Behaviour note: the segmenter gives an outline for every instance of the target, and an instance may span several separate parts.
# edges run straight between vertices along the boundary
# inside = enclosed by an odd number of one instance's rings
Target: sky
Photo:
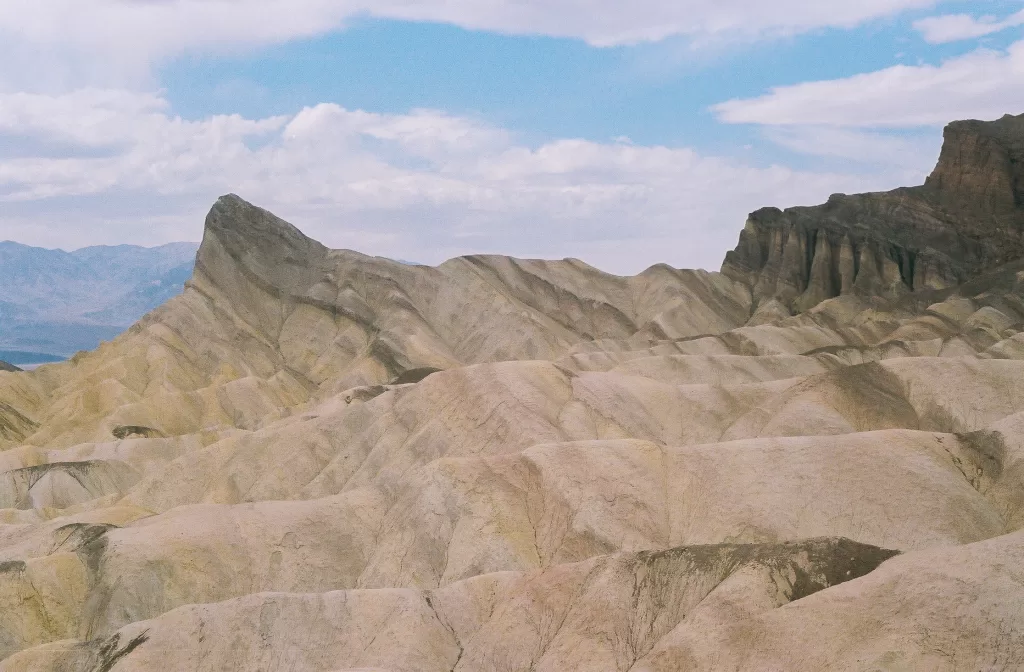
[[[461,253],[498,253],[524,257],[579,258],[612,273],[633,274],[655,263],[716,270],[753,209],[818,204],[834,193],[874,191],[921,183],[934,165],[947,121],[1024,113],[1024,0],[774,0],[88,0],[3,0],[0,9],[0,239],[69,250],[93,244],[156,244],[201,240],[204,216],[219,194],[234,193],[274,212],[329,246],[435,265]]]

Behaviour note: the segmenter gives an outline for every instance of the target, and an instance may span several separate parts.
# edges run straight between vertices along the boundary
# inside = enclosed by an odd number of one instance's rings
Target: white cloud
[[[1024,9],[1001,21],[992,16],[985,16],[978,18],[965,14],[945,15],[925,18],[915,22],[914,26],[922,35],[927,42],[934,44],[939,44],[963,40],[973,39],[996,33],[1015,27],[1024,25]]]
[[[1008,113],[1020,114],[1024,109],[1024,40],[1013,44],[1006,51],[978,50],[935,66],[896,66],[843,79],[820,81],[775,88],[768,94],[758,98],[730,100],[713,107],[720,120],[731,123],[747,123],[773,125],[820,125],[903,128],[941,125],[955,119],[973,118],[992,119]]]
[[[798,153],[839,160],[886,167],[892,172],[906,171],[906,184],[913,184],[918,177],[929,172],[934,165],[941,148],[941,133],[933,132],[908,134],[904,133],[895,134],[831,126],[770,126],[765,128],[765,136],[777,145]]]
[[[146,132],[159,130],[164,133],[163,142],[176,142],[176,138],[191,137],[200,125],[180,121],[168,125],[169,104],[160,95],[149,93],[136,93],[123,90],[81,89],[71,93],[51,96],[25,93],[6,94],[0,101],[0,133],[16,134],[91,147],[101,147],[124,142],[126,138],[143,136]],[[255,122],[244,120],[237,116],[218,117],[220,126],[232,129],[231,133],[238,135],[257,135],[281,128],[287,119],[281,117]]]
[[[871,19],[893,15],[908,9],[934,6],[937,0],[861,0],[855,3],[832,0],[779,0],[769,3],[758,0],[688,0],[684,2],[667,2],[663,0],[637,0],[629,3],[613,0],[449,0],[430,2],[376,2],[370,12],[386,17],[448,22],[471,28],[516,33],[532,33],[581,38],[599,46],[657,40],[676,35],[703,37],[731,33],[750,37],[766,33],[796,33],[823,27],[850,27]]]
[[[4,210],[3,235],[29,243],[66,246],[120,242],[152,243],[199,238],[203,214],[217,195],[233,191],[283,215],[326,243],[394,257],[434,262],[465,252],[494,252],[551,257],[577,256],[612,271],[634,272],[661,260],[680,266],[717,267],[725,250],[732,247],[747,213],[764,205],[816,204],[835,191],[858,191],[898,186],[902,172],[869,177],[796,171],[779,166],[754,167],[735,160],[702,155],[692,150],[563,139],[531,148],[505,131],[475,120],[427,110],[401,115],[381,115],[324,104],[284,117],[253,120],[234,115],[187,121],[174,117],[160,95],[89,89],[58,96],[0,93],[0,201]],[[20,137],[18,154],[4,155],[5,138]],[[54,156],[42,149],[56,142],[69,149]]]
[[[792,34],[824,27],[850,27],[869,20],[936,5],[938,0],[775,0],[689,0],[681,3],[656,0],[459,0],[91,0],[4,0],[0,5],[0,54],[6,63],[17,62],[23,67],[2,69],[8,90],[57,90],[87,83],[104,85],[146,82],[153,64],[182,53],[252,48],[312,36],[341,28],[350,20],[364,16],[449,23],[468,28],[519,34],[538,34],[582,39],[596,45],[628,44],[680,36],[702,40],[709,38],[750,39],[765,35]]]

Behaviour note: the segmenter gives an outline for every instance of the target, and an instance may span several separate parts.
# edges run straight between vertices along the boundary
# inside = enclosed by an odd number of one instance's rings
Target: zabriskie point
[[[113,341],[67,362],[0,374],[0,665],[4,672],[124,670],[544,670],[1024,670],[1024,115],[950,124],[937,168],[923,186],[830,199],[824,206],[753,212],[719,274],[655,266],[632,278],[607,275],[581,262],[471,256],[427,268],[326,248],[284,221],[232,195],[216,201],[186,290]]]

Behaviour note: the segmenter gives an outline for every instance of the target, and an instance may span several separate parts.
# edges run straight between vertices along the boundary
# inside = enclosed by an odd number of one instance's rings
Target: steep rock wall
[[[897,189],[890,192],[832,196],[824,205],[785,209],[765,208],[750,214],[736,249],[728,253],[721,272],[751,286],[756,304],[775,298],[792,311],[804,311],[826,299],[849,293],[893,298],[907,292],[952,287],[994,267],[1024,256],[1024,116],[1006,116],[994,122],[958,121],[945,127],[943,148],[937,166],[923,186]]]

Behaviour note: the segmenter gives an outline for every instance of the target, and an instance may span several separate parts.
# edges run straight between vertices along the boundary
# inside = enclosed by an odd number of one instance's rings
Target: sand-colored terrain
[[[7,672],[165,670],[398,670],[419,671],[634,670],[1024,670],[1024,261],[980,271],[954,287],[912,287],[878,294],[855,284],[792,315],[794,290],[778,299],[757,279],[656,266],[634,277],[610,276],[575,260],[532,261],[486,256],[459,258],[433,268],[327,249],[264,210],[229,195],[212,207],[193,277],[184,292],[96,351],[28,372],[0,372],[0,670]]]

